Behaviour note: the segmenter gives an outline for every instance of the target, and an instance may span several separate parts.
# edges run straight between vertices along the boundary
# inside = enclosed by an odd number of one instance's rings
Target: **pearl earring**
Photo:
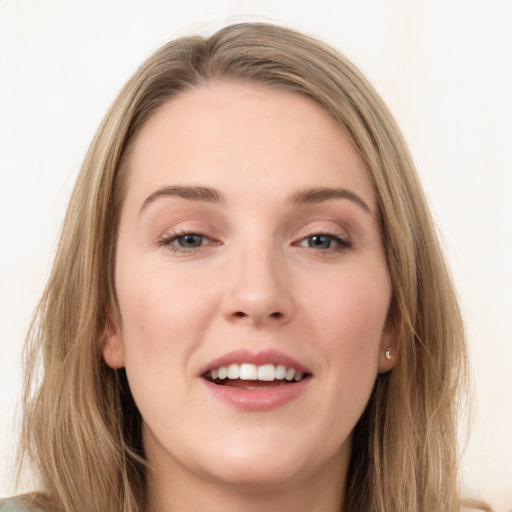
[[[385,352],[385,355],[386,359],[391,360],[391,348],[387,348]]]

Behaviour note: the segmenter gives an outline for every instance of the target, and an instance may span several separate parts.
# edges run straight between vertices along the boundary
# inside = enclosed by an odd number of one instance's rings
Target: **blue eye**
[[[206,239],[204,236],[196,234],[188,234],[181,236],[177,237],[172,240],[173,245],[179,246],[180,248],[189,249],[195,248],[204,245]]]
[[[330,250],[335,249],[342,250],[350,247],[350,242],[346,241],[339,237],[333,235],[321,234],[316,234],[305,238],[300,242],[299,246],[306,247],[321,250]]]
[[[306,239],[309,247],[314,248],[323,249],[327,249],[331,248],[333,241],[332,237],[325,235],[314,235]]]
[[[177,233],[166,236],[158,241],[158,245],[159,245],[174,252],[186,252],[193,251],[206,245],[214,243],[209,237],[195,233],[175,234]]]

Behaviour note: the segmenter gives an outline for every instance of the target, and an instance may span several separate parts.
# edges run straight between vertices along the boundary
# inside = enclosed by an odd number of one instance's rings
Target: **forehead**
[[[299,94],[258,85],[228,82],[209,84],[181,94],[165,103],[144,125],[135,140],[130,158],[130,171],[129,188],[150,193],[150,188],[177,183],[199,184],[243,192],[243,185],[254,192],[269,186],[289,192],[291,188],[342,186],[357,189],[372,207],[374,201],[372,187],[364,165],[341,125],[313,101]]]

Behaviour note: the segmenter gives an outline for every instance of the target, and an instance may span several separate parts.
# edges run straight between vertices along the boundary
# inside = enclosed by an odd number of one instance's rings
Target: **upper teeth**
[[[228,366],[222,366],[216,369],[211,369],[210,374],[212,379],[231,379],[250,380],[271,381],[276,380],[298,381],[302,380],[304,376],[303,372],[294,368],[281,365],[266,364],[259,366],[253,364],[243,363],[241,364],[232,364]]]

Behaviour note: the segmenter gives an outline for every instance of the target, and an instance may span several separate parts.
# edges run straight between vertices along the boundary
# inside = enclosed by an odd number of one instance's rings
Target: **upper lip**
[[[239,349],[223,355],[205,365],[200,371],[201,376],[214,369],[235,364],[249,363],[258,366],[266,364],[283,365],[289,368],[293,368],[299,370],[305,374],[311,374],[311,370],[292,357],[277,350],[270,349],[254,352],[247,349]]]

